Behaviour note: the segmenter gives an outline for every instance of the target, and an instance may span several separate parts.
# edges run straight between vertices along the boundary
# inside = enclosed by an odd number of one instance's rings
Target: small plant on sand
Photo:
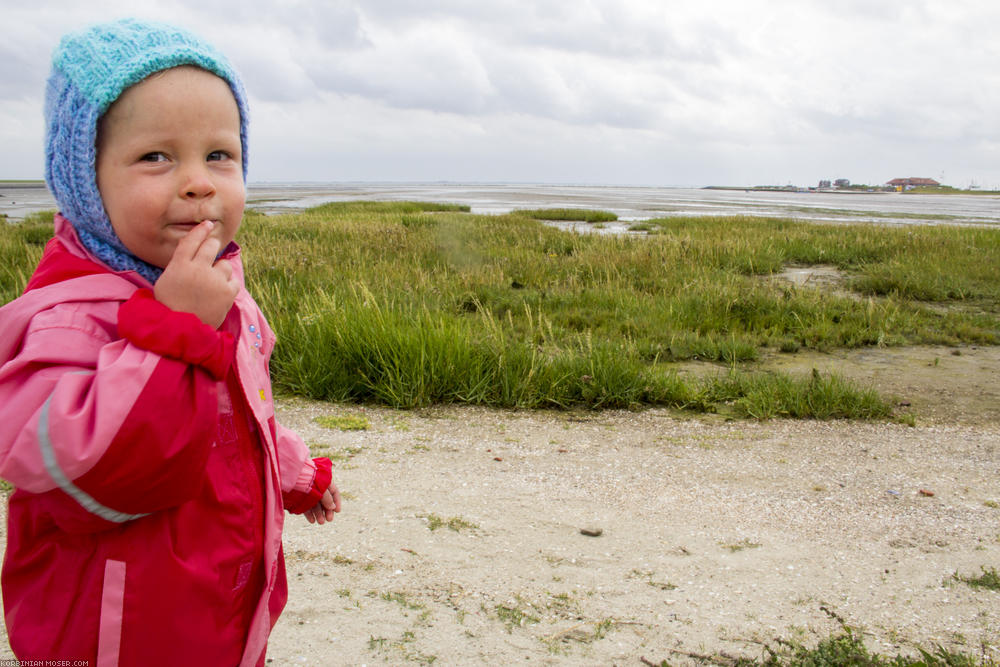
[[[841,628],[840,632],[820,641],[815,647],[808,647],[796,639],[773,639],[774,645],[765,644],[762,655],[758,658],[737,657],[725,653],[703,654],[681,651],[674,652],[692,659],[701,664],[721,665],[727,667],[939,667],[997,667],[997,661],[985,655],[979,657],[950,651],[940,646],[931,651],[917,647],[918,656],[909,657],[899,654],[892,657],[870,652],[864,643],[861,632],[850,626],[838,614],[821,605],[821,610],[838,622]],[[666,660],[657,663],[643,657],[643,664],[655,667],[668,667],[671,663]]]
[[[405,593],[397,592],[385,592],[387,593],[382,593],[380,597],[384,600],[397,603],[405,609],[416,610],[420,610],[424,608],[423,604],[411,601]]]
[[[737,542],[728,544],[722,544],[723,547],[734,553],[747,549],[758,548],[762,546],[760,543],[756,543],[746,538]]]
[[[358,454],[365,450],[363,447],[347,447],[343,449],[335,451],[330,451],[326,454],[333,462],[341,462],[349,460],[353,458]]]
[[[509,633],[515,627],[523,627],[529,624],[536,624],[540,622],[539,618],[531,613],[531,605],[518,596],[513,600],[504,605],[497,605],[494,610],[498,618],[504,623]]]
[[[677,586],[669,582],[656,581],[650,576],[647,580],[647,584],[652,587],[664,591],[675,590]]]
[[[629,574],[632,576],[644,579],[649,586],[664,591],[675,590],[677,586],[668,582],[655,581],[654,577],[654,573],[651,571],[634,570]]]
[[[314,422],[325,428],[344,431],[367,430],[370,426],[367,418],[363,415],[322,415],[314,418]]]
[[[982,588],[996,591],[1000,591],[1000,573],[994,568],[990,568],[982,567],[982,574],[977,577],[968,577],[960,576],[957,572],[953,575],[953,579],[965,583],[971,587],[976,588]]]
[[[315,457],[326,456],[330,453],[330,449],[328,445],[320,442],[311,441],[307,443],[311,456]]]
[[[442,527],[446,527],[455,532],[460,532],[464,529],[476,530],[479,527],[475,524],[467,521],[459,517],[453,517],[449,519],[445,519],[435,514],[420,515],[420,518],[426,518],[429,530],[434,531]]]
[[[595,640],[599,640],[605,637],[610,630],[614,627],[616,623],[614,619],[607,618],[596,624],[593,639]]]

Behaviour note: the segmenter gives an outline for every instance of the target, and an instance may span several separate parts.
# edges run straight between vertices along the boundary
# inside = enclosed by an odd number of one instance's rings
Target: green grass
[[[344,431],[367,430],[370,426],[367,417],[360,415],[325,415],[316,417],[313,421],[325,428]]]
[[[479,527],[475,524],[467,521],[459,517],[453,517],[449,519],[445,519],[435,514],[421,515],[421,517],[427,519],[429,530],[433,532],[442,527],[446,527],[450,530],[456,532],[460,532],[465,529],[474,530]]]
[[[467,205],[443,203],[406,201],[392,202],[357,200],[355,201],[333,202],[324,204],[309,210],[314,213],[338,215],[363,215],[367,214],[376,215],[384,214],[403,215],[430,212],[468,212],[472,209]]]
[[[540,623],[540,618],[533,613],[535,611],[534,606],[518,597],[513,602],[503,605],[495,605],[494,611],[500,621],[502,621],[506,627],[508,632],[512,632],[513,628],[522,628],[528,625],[532,625]]]
[[[826,638],[811,648],[795,643],[789,643],[776,649],[769,649],[766,655],[758,660],[737,661],[742,666],[760,665],[764,667],[972,667],[980,666],[987,667],[997,664],[991,659],[983,659],[967,654],[953,652],[939,646],[932,651],[918,649],[918,656],[895,655],[889,656],[869,651],[860,637],[848,631]]]
[[[893,414],[889,405],[873,390],[859,388],[834,373],[825,377],[814,368],[809,378],[794,378],[784,374],[757,374],[731,373],[727,376],[717,378],[706,387],[707,400],[712,403],[730,403],[739,416],[763,420],[780,417],[831,419],[840,418],[884,419]]]
[[[537,220],[558,221],[578,221],[594,223],[618,221],[617,215],[606,211],[582,209],[556,208],[548,209],[535,209],[515,210],[514,214]]]
[[[966,577],[960,576],[957,572],[952,576],[955,580],[963,582],[974,588],[981,588],[996,591],[1000,591],[1000,573],[994,568],[989,568],[983,567],[981,576],[975,577]]]
[[[872,652],[865,646],[861,632],[850,626],[838,615],[825,607],[820,608],[839,623],[840,630],[810,647],[796,640],[775,639],[772,644],[766,644],[759,658],[736,657],[724,653],[708,654],[677,652],[702,664],[730,667],[996,667],[998,662],[985,654],[987,647],[983,646],[983,655],[979,656],[951,651],[939,645],[931,650],[915,646],[913,655],[898,654],[891,656]],[[670,662],[662,660],[659,667],[669,667]],[[658,664],[644,659],[644,664]]]
[[[0,223],[0,303],[6,303],[20,295],[41,257],[45,245],[52,236],[54,210],[38,213],[30,214],[20,223]]]
[[[747,372],[745,366],[767,348],[828,350],[876,345],[998,343],[998,231],[924,227],[902,230],[866,225],[826,225],[746,218],[654,220],[657,233],[647,239],[567,234],[522,216],[425,215],[417,221],[386,208],[378,213],[369,208],[364,217],[319,210],[281,218],[248,218],[244,239],[249,253],[260,247],[281,248],[280,261],[250,262],[253,288],[278,329],[282,343],[275,356],[275,376],[286,390],[322,399],[384,403],[405,407],[454,402],[515,407],[626,407],[662,405],[703,410],[724,403],[749,416],[881,416],[889,410],[869,393],[837,378],[796,378]],[[834,264],[848,276],[842,292],[790,286],[765,279],[789,264]],[[740,366],[727,377],[695,381],[679,379],[669,362],[685,360],[715,361]],[[943,313],[929,304],[956,304]],[[843,407],[861,405],[861,414]]]
[[[887,400],[836,375],[760,373],[753,363],[766,353],[922,344],[1000,344],[1000,229],[943,226],[824,225],[791,220],[742,217],[674,218],[646,221],[647,235],[568,234],[520,212],[498,216],[471,215],[464,207],[413,202],[339,202],[295,214],[269,217],[248,210],[240,235],[250,287],[280,339],[271,361],[278,390],[317,399],[408,407],[455,403],[524,408],[634,408],[653,405],[758,418],[886,418],[893,414]],[[51,223],[30,221],[0,226],[0,293],[6,301],[19,294],[39,257]],[[837,267],[845,279],[836,289],[788,284],[772,277],[788,265]],[[703,361],[704,372],[680,376],[675,361]]]

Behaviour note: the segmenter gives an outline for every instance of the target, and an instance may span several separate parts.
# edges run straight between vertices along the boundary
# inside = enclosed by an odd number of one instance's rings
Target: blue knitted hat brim
[[[53,56],[53,68],[46,87],[45,114],[47,127],[45,166],[46,181],[63,215],[72,223],[84,247],[115,271],[137,271],[153,284],[160,275],[162,268],[151,265],[132,254],[115,234],[105,210],[96,180],[96,140],[99,119],[126,89],[157,72],[184,65],[193,65],[220,76],[230,87],[239,108],[243,176],[246,181],[248,161],[247,132],[249,121],[245,90],[238,76],[223,55],[207,43],[192,34],[170,25],[127,19],[93,27],[64,37]]]

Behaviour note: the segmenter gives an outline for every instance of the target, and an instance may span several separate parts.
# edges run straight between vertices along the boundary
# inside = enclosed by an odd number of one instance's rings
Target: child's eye
[[[164,161],[168,158],[161,152],[151,152],[144,155],[140,158],[140,161],[153,162],[159,162]]]
[[[228,159],[232,157],[227,151],[220,150],[218,151],[214,151],[208,154],[207,159],[209,161],[220,161]]]

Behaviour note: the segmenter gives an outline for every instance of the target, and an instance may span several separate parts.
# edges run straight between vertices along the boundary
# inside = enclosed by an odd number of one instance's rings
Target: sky
[[[241,73],[251,100],[249,181],[488,182],[677,186],[816,185],[819,180],[845,178],[855,183],[881,184],[895,177],[930,177],[956,187],[1000,188],[1000,4],[992,0],[699,0],[477,0],[173,0],[47,1],[0,0],[5,27],[0,46],[0,179],[43,177],[43,96],[52,50],[64,32],[126,15],[168,21],[193,30],[217,45]]]

